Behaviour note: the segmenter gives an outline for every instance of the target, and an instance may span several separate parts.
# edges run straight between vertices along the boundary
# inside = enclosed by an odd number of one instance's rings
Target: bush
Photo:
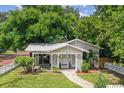
[[[117,65],[119,64],[115,61],[113,61],[114,66],[115,65]]]
[[[52,67],[52,71],[56,73],[59,72],[60,72],[60,71],[59,67],[54,67],[56,66]]]
[[[81,71],[86,72],[88,72],[91,66],[90,65],[86,60],[84,60],[81,67]]]
[[[14,59],[14,63],[19,65],[23,67],[25,71],[28,71],[32,69],[33,62],[33,58],[32,57],[24,56],[19,56]]]
[[[107,82],[107,81],[103,75],[99,75],[99,76],[95,84],[95,88],[106,88]]]
[[[120,67],[124,67],[124,64],[123,63],[119,63],[119,64]]]
[[[118,63],[115,61],[113,61],[113,64],[121,67],[124,67],[124,63]]]

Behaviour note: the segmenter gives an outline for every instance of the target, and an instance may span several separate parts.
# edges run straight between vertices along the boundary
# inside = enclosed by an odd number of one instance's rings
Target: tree
[[[93,44],[97,44],[97,43],[96,39],[100,32],[99,31],[100,27],[101,29],[101,21],[99,21],[99,19],[95,16],[92,16],[88,17],[82,17],[78,22],[76,28],[76,34],[78,35],[76,35],[78,38]]]
[[[25,71],[27,72],[32,70],[33,60],[33,58],[32,57],[24,56],[19,56],[15,58],[14,61],[15,64],[19,65],[24,68]]]
[[[15,50],[13,51],[20,50],[24,50],[27,45],[32,42],[52,43],[59,42],[60,42],[64,40],[70,40],[74,38],[75,38],[75,34],[74,34],[77,21],[78,18],[77,13],[73,8],[67,7],[63,8],[62,6],[22,6],[24,7],[22,10],[12,11],[6,21],[5,21],[0,24],[1,25],[0,30],[1,28],[1,33],[4,33],[2,34],[1,35],[1,40],[5,40],[7,40],[2,38],[6,37],[8,41],[11,41],[9,45],[5,49],[5,50],[10,49]],[[4,41],[2,41],[0,45],[1,45],[0,47],[4,48],[5,44]],[[7,37],[5,36],[9,36],[9,38]]]
[[[122,6],[97,6],[96,9],[97,10],[95,14],[93,15],[98,16],[99,16],[99,18],[102,22],[102,26],[103,24],[102,28],[104,28],[104,30],[100,32],[99,37],[98,35],[99,44],[100,42],[102,46],[105,46],[105,50],[109,50],[107,54],[109,54],[108,56],[114,57],[118,59],[118,61],[123,59],[124,55],[124,47],[123,49],[122,44],[124,44],[123,32],[124,28],[123,24],[124,22],[123,18],[124,16],[124,7]]]
[[[6,12],[0,12],[0,23],[6,20],[8,16],[8,13]]]

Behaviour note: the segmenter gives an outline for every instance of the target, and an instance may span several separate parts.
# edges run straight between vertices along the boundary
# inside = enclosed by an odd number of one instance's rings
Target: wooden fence
[[[112,63],[107,62],[104,64],[104,68],[106,68],[114,71],[123,75],[124,75],[124,67],[122,67],[115,65]]]
[[[16,67],[18,66],[13,63],[11,63],[6,65],[5,65],[1,67],[0,68],[0,75],[5,73],[15,68]]]
[[[99,66],[100,68],[104,68],[105,61],[106,62],[112,62],[114,60],[112,58],[104,57],[100,57],[99,60]]]

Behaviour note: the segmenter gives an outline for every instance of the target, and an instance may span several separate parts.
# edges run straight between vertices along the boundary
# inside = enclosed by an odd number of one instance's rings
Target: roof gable
[[[74,39],[65,43],[69,43],[68,44],[73,42],[78,41],[80,42],[88,45],[99,49],[105,49],[103,48],[92,44],[79,39]]]
[[[87,51],[86,51],[77,47],[73,46],[68,44],[68,45],[65,46],[54,50],[48,51],[51,53],[60,53],[65,54],[63,53],[68,54],[78,54],[84,52],[82,51],[89,52]]]

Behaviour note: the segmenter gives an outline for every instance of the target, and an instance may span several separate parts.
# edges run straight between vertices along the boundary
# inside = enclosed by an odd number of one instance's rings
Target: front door
[[[50,55],[44,54],[40,54],[39,61],[39,63],[43,69],[44,68],[50,69],[51,66],[50,61]]]
[[[69,68],[69,62],[67,58],[65,57],[66,58],[62,58],[61,64],[61,68]]]

